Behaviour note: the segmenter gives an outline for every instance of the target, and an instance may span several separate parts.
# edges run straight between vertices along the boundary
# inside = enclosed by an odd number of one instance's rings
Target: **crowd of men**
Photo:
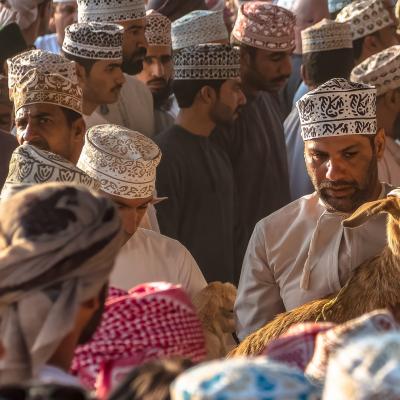
[[[257,358],[207,361],[210,357],[205,327],[193,303],[213,281],[229,282],[238,287],[235,305],[220,312],[236,318],[235,332],[224,334],[231,347],[273,320],[279,314],[340,291],[360,264],[378,254],[386,245],[386,216],[380,214],[353,230],[341,223],[365,203],[398,194],[394,189],[400,185],[400,43],[396,2],[391,0],[186,0],[0,0],[0,399],[85,399],[94,394],[98,399],[349,399],[400,398],[400,323],[389,310],[379,310],[339,327],[326,323],[303,326]]]

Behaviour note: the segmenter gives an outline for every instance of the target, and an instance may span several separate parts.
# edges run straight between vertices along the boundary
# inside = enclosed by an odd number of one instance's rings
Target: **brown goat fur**
[[[235,323],[233,311],[234,303],[236,299],[237,291],[236,287],[230,283],[212,282],[202,290],[193,298],[193,302],[203,326],[209,358],[218,358],[226,356],[228,349],[227,337],[235,332]]]
[[[364,204],[350,217],[342,223],[347,227],[355,227],[362,224],[375,215],[385,212],[389,214],[387,224],[387,245],[380,254],[366,261],[356,268],[352,276],[345,285],[338,293],[319,300],[314,300],[288,312],[280,314],[272,321],[254,333],[250,335],[236,348],[228,356],[258,355],[270,341],[277,338],[288,330],[291,325],[298,323],[313,321],[327,321],[337,323],[343,323],[349,320],[360,316],[365,313],[381,308],[394,307],[400,300],[400,198],[394,196]]]

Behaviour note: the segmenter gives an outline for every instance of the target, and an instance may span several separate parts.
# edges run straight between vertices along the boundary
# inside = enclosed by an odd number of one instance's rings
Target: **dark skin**
[[[348,213],[352,212],[365,202],[377,199],[381,190],[381,185],[378,178],[377,163],[383,156],[385,141],[384,131],[379,131],[375,137],[364,135],[348,135],[333,137],[326,137],[305,141],[305,160],[308,172],[316,190],[325,204],[328,210]]]

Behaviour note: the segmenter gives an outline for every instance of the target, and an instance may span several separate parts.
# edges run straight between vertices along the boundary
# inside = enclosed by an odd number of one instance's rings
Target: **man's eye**
[[[144,60],[145,63],[150,65],[151,63],[152,65],[152,57],[145,57]]]
[[[142,205],[137,208],[140,210],[146,210],[148,208],[148,204],[144,204],[146,205]]]
[[[161,63],[164,64],[169,63],[172,59],[172,57],[168,55],[164,55],[166,56],[161,56]]]
[[[47,118],[41,118],[38,120],[40,124],[45,124],[49,122],[50,120]]]
[[[345,152],[344,155],[344,157],[350,159],[348,158],[352,158],[358,153],[356,152]]]

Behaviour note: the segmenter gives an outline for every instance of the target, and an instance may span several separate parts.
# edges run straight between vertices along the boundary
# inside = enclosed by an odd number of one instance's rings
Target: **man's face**
[[[377,32],[377,36],[380,47],[381,48],[377,50],[380,51],[384,50],[394,45],[398,45],[399,43],[399,38],[396,32],[396,28],[397,29],[395,25],[391,25],[384,28]]]
[[[98,60],[100,61],[95,62],[88,75],[84,70],[83,67],[79,67],[81,71],[80,75],[84,101],[94,104],[111,104],[117,102],[123,83],[126,81],[122,71],[122,60],[118,61]]]
[[[142,19],[126,21],[116,22],[124,27],[123,44],[123,63],[122,68],[124,72],[130,75],[137,75],[143,68],[143,60],[146,54],[147,42],[145,35],[146,20],[143,17]]]
[[[248,53],[243,55],[242,64],[243,77],[245,82],[257,90],[272,92],[277,92],[285,86],[292,70],[291,57],[293,51],[279,52],[274,52],[262,49],[256,49],[254,56]]]
[[[130,239],[136,231],[139,226],[141,221],[145,214],[147,210],[148,206],[153,200],[153,196],[148,197],[143,199],[127,199],[115,195],[105,194],[114,201],[118,208],[118,210],[122,223],[124,235],[124,243]]]
[[[237,117],[241,107],[247,102],[244,94],[242,91],[240,79],[237,79],[229,79],[224,82],[220,88],[219,92],[216,96],[216,99],[210,110],[210,117],[215,124],[228,126],[232,124]]]
[[[172,54],[172,50],[170,46],[148,46],[147,53],[143,63],[143,69],[137,76],[137,78],[147,85],[151,91],[156,105],[161,105],[168,99],[172,92],[170,84],[173,72]]]
[[[16,112],[15,119],[17,138],[20,145],[27,143],[44,150],[50,151],[63,157],[68,160],[74,162],[74,156],[76,152],[76,122],[69,124],[65,115],[60,106],[49,104],[35,104],[23,107]]]
[[[64,39],[64,32],[66,27],[76,22],[77,22],[77,17],[78,9],[76,1],[69,1],[71,2],[57,3],[55,4],[54,17],[54,22],[56,30],[58,43],[61,45]]]
[[[371,143],[371,139],[375,143],[376,139],[361,135],[347,135],[349,136],[328,137],[305,141],[305,161],[309,175],[316,190],[325,204],[328,210],[350,213],[357,209],[360,205],[370,200],[379,184],[378,175],[377,161],[380,156],[376,150],[377,146]]]

